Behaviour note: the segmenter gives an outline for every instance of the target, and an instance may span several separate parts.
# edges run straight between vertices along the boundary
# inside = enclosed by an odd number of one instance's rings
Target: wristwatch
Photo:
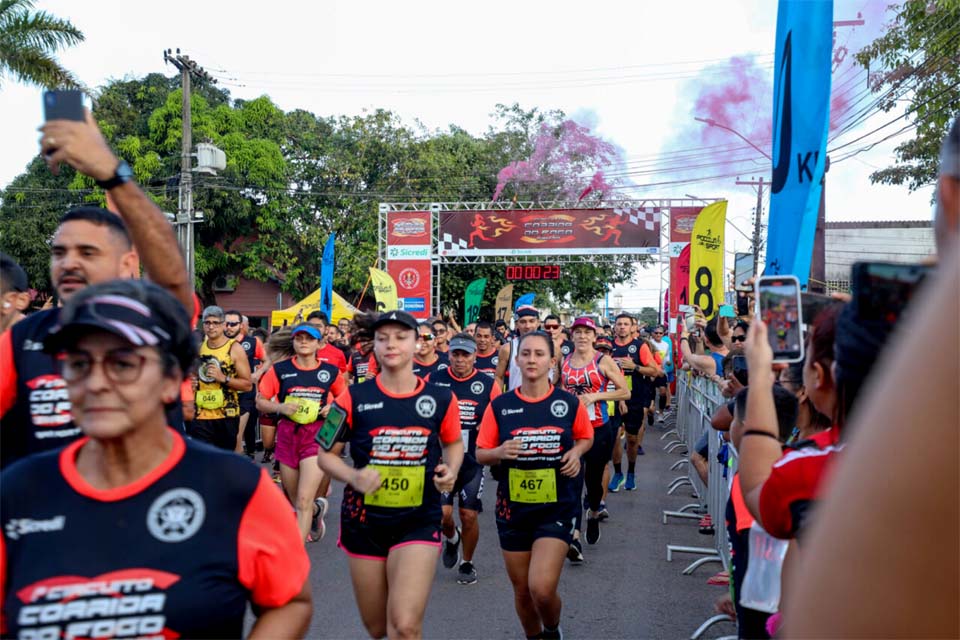
[[[112,177],[106,180],[96,180],[97,186],[105,190],[108,190],[126,183],[133,179],[134,175],[132,169],[126,161],[121,159]]]
[[[224,385],[228,385],[231,379],[231,376],[227,375],[225,375]]]

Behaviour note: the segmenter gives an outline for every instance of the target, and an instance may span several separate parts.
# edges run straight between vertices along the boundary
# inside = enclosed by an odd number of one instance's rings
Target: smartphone
[[[736,292],[737,297],[736,300],[736,308],[738,316],[745,316],[749,315],[749,297],[747,293],[738,289]]]
[[[696,319],[694,315],[684,315],[684,325],[687,332],[693,332],[696,326]]]
[[[853,265],[852,270],[853,303],[858,318],[865,321],[881,321],[894,325],[931,269],[929,265],[868,262],[860,262]]]
[[[826,295],[806,292],[802,292],[801,297],[802,313],[805,320],[808,324],[813,322],[822,311],[829,306],[842,303],[841,301]]]
[[[736,318],[733,306],[729,305],[721,305],[719,308],[719,316],[722,317],[732,318]]]
[[[744,386],[748,386],[748,379],[749,381],[747,362],[746,357],[742,355],[737,355],[733,357],[732,364],[732,372],[735,378]]]
[[[46,121],[57,120],[67,120],[84,122],[85,118],[83,106],[83,92],[79,90],[49,90],[44,92],[43,96],[44,116]]]
[[[680,313],[690,315],[694,315],[696,312],[696,308],[692,306],[688,305],[679,305],[678,309]]]
[[[346,428],[346,412],[336,404],[332,404],[325,420],[323,424],[317,433],[315,440],[319,446],[326,451],[330,451],[341,439]]]
[[[773,361],[786,363],[803,361],[804,350],[801,328],[803,322],[799,280],[794,276],[764,276],[756,280],[756,314],[767,326],[768,339],[774,356]]]

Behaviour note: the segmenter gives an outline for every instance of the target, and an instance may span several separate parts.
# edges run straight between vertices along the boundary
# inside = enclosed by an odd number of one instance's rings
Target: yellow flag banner
[[[391,276],[387,273],[376,268],[370,267],[371,282],[377,303],[377,312],[398,310],[399,306],[397,290],[396,284]]]
[[[495,308],[496,320],[504,320],[506,323],[511,312],[513,300],[513,284],[508,284],[501,289],[496,297]]]
[[[690,304],[698,306],[709,321],[716,313],[723,300],[724,284],[724,235],[727,201],[718,201],[703,208],[697,217],[690,238],[690,271],[689,294]]]

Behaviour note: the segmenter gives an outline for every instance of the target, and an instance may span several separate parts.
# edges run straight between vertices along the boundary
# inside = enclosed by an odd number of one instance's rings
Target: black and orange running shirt
[[[172,428],[173,451],[158,467],[130,485],[108,490],[94,488],[77,472],[76,457],[89,440],[82,438],[60,451],[39,454],[15,464],[0,477],[0,506],[5,524],[0,545],[0,597],[4,637],[65,638],[155,637],[160,638],[240,638],[247,602],[264,607],[282,607],[300,593],[309,573],[309,564],[290,505],[266,473],[241,457],[180,436]]]
[[[295,357],[274,364],[261,378],[259,389],[261,396],[269,400],[275,399],[281,403],[296,402],[299,406],[297,413],[289,417],[281,415],[277,424],[287,426],[312,424],[322,420],[319,415],[321,409],[346,389],[346,385],[337,366],[327,362],[319,363],[317,367],[312,369],[303,369],[299,367]]]
[[[522,395],[519,389],[503,394],[491,401],[483,417],[477,441],[477,448],[494,449],[507,440],[518,439],[522,441],[522,449],[517,460],[503,460],[499,463],[496,518],[500,521],[513,524],[535,522],[549,519],[558,520],[575,516],[580,507],[580,485],[576,479],[559,474],[562,456],[573,447],[576,440],[593,438],[593,428],[585,408],[576,396],[552,385],[547,394],[539,398],[529,398]]]
[[[341,509],[341,520],[380,526],[422,525],[440,522],[441,515],[440,495],[433,482],[435,468],[441,460],[442,446],[461,439],[461,428],[457,398],[450,390],[419,380],[416,388],[411,394],[397,395],[385,390],[378,377],[350,387],[336,398],[335,402],[346,414],[345,422],[347,426],[343,439],[351,444],[349,449],[355,468],[374,466],[381,475],[381,488],[365,496],[347,483]]]

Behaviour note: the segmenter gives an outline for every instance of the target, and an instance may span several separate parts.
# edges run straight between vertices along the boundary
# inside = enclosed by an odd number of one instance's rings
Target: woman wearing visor
[[[241,637],[247,602],[258,617],[248,635],[252,638],[303,637],[310,619],[309,563],[288,505],[269,477],[245,458],[186,438],[166,424],[164,407],[179,401],[182,377],[195,356],[187,315],[179,302],[159,286],[142,281],[124,280],[90,286],[70,299],[43,345],[45,350],[58,356],[76,421],[85,436],[62,449],[29,457],[8,468],[0,477],[0,509],[6,522],[0,542],[0,598],[5,637]]]

